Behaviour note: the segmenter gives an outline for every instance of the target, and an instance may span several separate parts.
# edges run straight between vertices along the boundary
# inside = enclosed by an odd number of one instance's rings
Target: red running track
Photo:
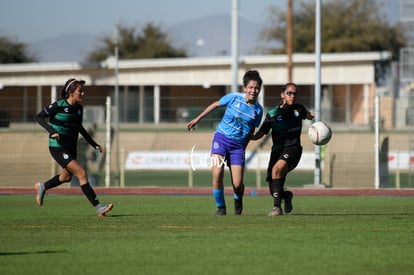
[[[169,187],[97,187],[93,187],[98,195],[211,195],[211,188]],[[350,189],[328,188],[289,188],[296,196],[414,196],[414,189]],[[0,190],[0,195],[35,195],[36,192],[34,188],[10,188],[2,187]],[[59,187],[47,191],[47,194],[66,195],[76,195],[83,194],[80,188],[76,187],[68,188],[59,188]],[[245,195],[269,195],[267,188],[246,188]],[[228,195],[232,194],[232,188],[225,188],[225,194]]]

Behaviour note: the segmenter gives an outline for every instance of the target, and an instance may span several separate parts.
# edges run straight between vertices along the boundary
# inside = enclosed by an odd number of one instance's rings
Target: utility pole
[[[238,82],[239,60],[239,0],[232,0],[232,10],[231,15],[232,13],[231,20],[232,18],[231,31],[231,46],[232,62],[231,66],[232,72],[232,81],[231,92],[238,92]]]
[[[293,44],[293,37],[292,33],[293,25],[293,20],[292,9],[293,11],[292,4],[293,0],[288,0],[287,11],[287,18],[286,39],[286,51],[288,60],[287,65],[287,69],[288,73],[287,78],[288,82],[293,82],[292,75],[292,70],[293,66],[292,62]]]

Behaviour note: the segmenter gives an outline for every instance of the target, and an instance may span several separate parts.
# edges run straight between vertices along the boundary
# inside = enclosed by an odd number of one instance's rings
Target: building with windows
[[[119,115],[120,123],[152,124],[180,122],[197,113],[210,102],[229,92],[232,80],[231,57],[222,57],[124,60],[109,59],[101,64],[58,63],[10,64],[0,65],[0,110],[3,120],[8,120],[11,124],[31,122],[33,117],[43,106],[59,97],[59,90],[69,77],[86,80],[86,110],[91,110],[89,119],[99,123],[103,118],[106,96],[114,97],[116,85],[118,87]],[[389,84],[379,88],[378,83],[379,74],[388,71],[392,55],[388,52],[358,52],[356,53],[339,53],[321,54],[321,77],[322,89],[321,116],[324,121],[352,126],[371,126],[374,113],[374,97],[381,92],[381,114],[386,128],[395,128],[395,88]],[[241,56],[239,60],[239,84],[245,71],[251,69],[258,69],[263,79],[263,88],[259,98],[264,107],[271,107],[279,102],[279,92],[287,77],[287,55],[264,55],[262,56]],[[300,86],[300,102],[312,109],[314,104],[315,54],[293,54],[293,81]]]

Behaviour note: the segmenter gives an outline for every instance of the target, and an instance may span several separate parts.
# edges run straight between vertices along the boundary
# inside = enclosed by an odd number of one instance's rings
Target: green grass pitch
[[[228,216],[214,217],[215,206],[212,196],[99,196],[103,203],[113,202],[115,206],[110,215],[99,219],[85,197],[76,195],[67,196],[50,195],[45,198],[44,206],[38,207],[35,203],[34,196],[0,196],[0,274],[193,274],[407,274],[411,274],[414,269],[414,202],[412,197],[327,197],[295,196],[293,214],[276,217],[266,216],[272,205],[269,196],[246,196],[243,216],[233,216],[233,199],[227,196]]]

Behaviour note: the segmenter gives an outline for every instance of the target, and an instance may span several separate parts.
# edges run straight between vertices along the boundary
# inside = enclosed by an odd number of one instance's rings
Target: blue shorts
[[[227,138],[225,135],[216,132],[213,137],[212,144],[211,154],[217,154],[225,157],[225,160],[228,166],[233,165],[238,165],[244,167],[245,161],[245,145],[243,141],[232,140]]]

